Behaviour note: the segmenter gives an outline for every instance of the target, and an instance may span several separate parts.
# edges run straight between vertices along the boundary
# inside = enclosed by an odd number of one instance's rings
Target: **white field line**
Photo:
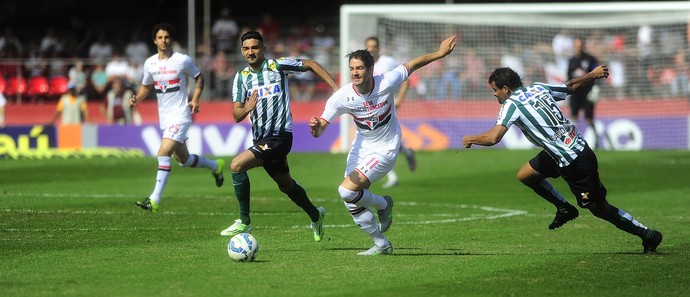
[[[413,207],[417,206],[432,207],[437,207],[441,209],[474,209],[480,211],[469,216],[454,213],[408,214],[396,212],[394,218],[405,220],[394,220],[395,225],[435,224],[444,223],[453,223],[480,220],[491,220],[522,215],[528,215],[527,211],[491,207],[476,205],[441,203],[409,202],[396,202],[396,206],[402,206]],[[188,227],[179,227],[162,228],[152,227],[116,228],[103,227],[97,228],[60,228],[56,229],[48,228],[12,228],[0,229],[4,232],[34,232],[67,231],[85,232],[94,231],[149,231],[172,230],[204,230],[208,228]],[[15,209],[0,209],[0,213],[51,214],[96,215],[128,215],[141,211],[118,211],[80,210],[67,210],[63,209],[53,210]],[[19,193],[5,193],[5,197],[30,197],[65,198],[141,198],[141,195],[119,194],[68,194],[46,193],[33,194]],[[184,212],[162,211],[155,215],[190,216],[228,216],[233,213],[217,212]],[[304,215],[300,212],[254,212],[252,216],[271,216]],[[225,196],[213,195],[198,196],[192,195],[176,195],[175,198],[228,198],[229,194]],[[267,229],[288,228],[310,228],[305,225],[295,225],[287,227],[267,226],[255,226],[255,228]],[[346,228],[355,227],[355,224],[325,224],[326,228]],[[339,199],[324,199],[318,198],[311,200],[317,202],[337,202]],[[275,200],[275,198],[252,197],[253,200]],[[343,214],[347,213],[343,209]]]

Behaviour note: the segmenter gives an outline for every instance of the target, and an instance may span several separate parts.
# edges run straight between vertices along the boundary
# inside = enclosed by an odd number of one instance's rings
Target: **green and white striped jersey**
[[[288,74],[295,73],[301,73],[304,65],[300,59],[290,58],[280,58],[278,59],[266,59],[259,70],[253,72],[248,66],[237,72],[233,81],[232,90],[233,102],[245,102],[254,90],[258,90],[258,99],[256,108],[249,114],[251,121],[254,141],[265,137],[278,135],[284,132],[292,132],[292,116],[290,108],[290,97],[288,87]]]
[[[586,142],[577,129],[563,114],[556,102],[567,99],[566,85],[551,85],[539,83],[535,83],[526,87],[522,87],[514,91],[512,95],[502,105],[496,124],[504,126],[508,128],[514,123],[521,129],[526,137],[534,144],[543,149],[562,167],[569,165],[584,149]]]

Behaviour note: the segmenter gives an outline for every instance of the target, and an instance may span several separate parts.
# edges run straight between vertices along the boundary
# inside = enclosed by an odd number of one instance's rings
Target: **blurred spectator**
[[[289,81],[290,98],[295,101],[308,101],[312,99],[314,95],[316,82],[314,74],[310,71],[305,71],[307,72],[295,73]],[[302,52],[299,44],[291,44],[291,47],[288,56],[305,60],[310,58]]]
[[[574,92],[569,95],[568,98],[570,109],[570,119],[572,123],[577,125],[580,111],[584,112],[584,118],[589,128],[597,135],[596,128],[594,124],[594,112],[596,103],[599,98],[599,87],[595,81],[594,83],[586,86],[580,87]],[[567,79],[570,80],[577,77],[581,77],[594,70],[599,64],[598,59],[585,51],[585,40],[579,36],[573,39],[574,53],[569,60]],[[601,146],[598,137],[596,137],[593,145],[596,149]]]
[[[5,126],[5,107],[7,103],[7,101],[3,94],[0,91],[0,128],[4,128]]]
[[[211,75],[213,87],[213,95],[214,99],[222,99],[230,97],[230,89],[232,82],[232,78],[235,72],[235,70],[227,59],[227,54],[223,51],[217,51],[214,56],[209,62],[208,68],[211,72]]]
[[[673,65],[674,74],[675,74],[671,83],[671,92],[673,96],[682,96],[687,98],[690,94],[690,70],[686,58],[685,51],[679,48],[674,56]]]
[[[67,66],[63,57],[61,53],[57,51],[52,51],[48,65],[49,70],[48,71],[48,77],[57,76],[65,76],[67,73]]]
[[[566,29],[562,29],[560,32],[555,35],[552,41],[552,49],[558,69],[563,73],[567,73],[568,66],[568,62],[570,58],[573,54],[573,39]]]
[[[134,61],[138,64],[143,64],[146,59],[148,58],[150,50],[147,43],[143,41],[140,37],[138,32],[134,31],[130,36],[130,40],[125,47],[125,57],[129,62]]]
[[[475,48],[468,48],[464,57],[463,58],[463,63],[465,67],[465,71],[460,75],[463,79],[463,85],[467,86],[472,94],[477,94],[479,90],[485,90],[486,86],[485,75],[487,72],[486,65],[483,59],[476,52]]]
[[[626,78],[627,74],[626,69],[625,39],[619,31],[610,36],[608,49],[610,54],[609,61],[609,81],[614,90],[614,95],[616,99],[620,100],[624,98],[624,89],[626,82]]]
[[[21,41],[15,36],[12,28],[8,26],[5,28],[3,36],[0,37],[0,58],[14,58],[21,57],[23,52],[23,47]]]
[[[220,18],[215,21],[211,30],[215,51],[222,51],[227,54],[237,52],[237,43],[239,31],[239,27],[236,21],[231,16],[231,11],[229,7],[222,7],[220,14]]]
[[[87,75],[84,68],[84,64],[82,60],[76,60],[73,66],[69,69],[68,74],[69,83],[73,84],[76,88],[77,94],[84,95],[86,91],[87,83],[88,82]]]
[[[683,37],[678,30],[672,30],[669,28],[660,28],[658,36],[659,51],[664,62],[668,61],[672,63],[672,61],[679,50],[684,49],[685,43]]]
[[[65,125],[80,124],[84,122],[90,122],[88,107],[84,97],[76,93],[76,89],[74,85],[70,84],[68,87],[68,93],[65,94],[60,98],[56,108],[56,111],[53,116],[49,121],[48,124],[55,124],[59,118],[60,120],[60,124]]]
[[[114,52],[111,60],[106,63],[105,68],[105,72],[107,77],[107,81],[111,81],[117,79],[126,79],[129,68],[129,63],[123,59],[119,52]]]
[[[127,78],[126,87],[130,87],[134,88],[135,86],[139,86],[142,82],[144,74],[143,62],[141,63],[137,62],[135,58],[135,60],[130,60],[127,73]]]
[[[61,53],[64,49],[64,45],[55,31],[53,27],[47,27],[45,36],[42,39],[40,45],[40,50],[41,54],[47,57],[52,55],[53,52]]]
[[[525,77],[525,69],[521,54],[522,50],[521,44],[514,43],[510,45],[509,49],[503,49],[504,51],[500,59],[500,65],[503,67],[508,67],[512,69],[521,77]]]
[[[462,94],[463,86],[460,77],[460,73],[462,65],[462,61],[459,55],[451,55],[447,57],[445,62],[438,65],[442,72],[441,76],[438,83],[438,98],[442,100],[451,99],[460,99],[464,95]]]
[[[274,21],[272,15],[267,12],[262,15],[260,22],[258,26],[258,30],[262,35],[265,40],[274,40],[279,38],[280,32],[280,28],[278,24]]]
[[[317,24],[314,29],[315,33],[311,39],[312,47],[312,55],[314,60],[320,64],[327,68],[330,73],[336,73],[338,69],[333,69],[331,61],[331,57],[333,53],[337,50],[335,38],[326,32],[326,27],[322,24]]]
[[[108,77],[105,71],[105,66],[101,63],[97,63],[91,71],[89,78],[89,85],[91,86],[88,98],[96,100],[102,100],[106,94],[106,90],[108,82]]]
[[[105,32],[99,32],[96,42],[92,43],[89,48],[89,58],[93,59],[97,63],[105,63],[111,59],[113,55],[113,48],[111,44],[107,39]]]
[[[108,124],[116,124],[123,125],[132,123],[132,110],[129,106],[129,100],[133,93],[133,92],[124,85],[124,81],[120,79],[116,79],[112,81],[111,87],[107,94],[103,104],[100,108],[100,112]]]
[[[26,70],[28,73],[29,77],[38,76],[45,76],[47,72],[48,68],[47,61],[41,52],[40,47],[37,41],[31,41],[29,48],[29,55],[28,59],[25,63]]]
[[[650,81],[652,78],[648,77],[648,71],[652,65],[652,60],[654,53],[653,34],[653,30],[651,26],[643,23],[638,29],[637,36],[637,49],[638,57],[637,70],[636,72],[637,76],[635,80],[638,94],[644,96],[650,96],[652,87]]]

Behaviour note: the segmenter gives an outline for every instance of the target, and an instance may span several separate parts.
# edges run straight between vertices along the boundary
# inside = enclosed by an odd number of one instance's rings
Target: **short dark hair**
[[[374,65],[374,59],[370,52],[364,49],[360,49],[360,50],[353,51],[347,54],[348,61],[355,59],[361,60],[364,64],[366,68],[372,68]]]
[[[501,88],[507,86],[511,90],[515,90],[518,88],[523,86],[520,76],[512,69],[508,67],[501,67],[503,68],[498,68],[493,71],[490,75],[488,81],[489,84],[494,83],[497,88]]]
[[[175,37],[175,28],[172,24],[168,23],[160,23],[156,25],[155,25],[151,33],[152,39],[155,40],[157,32],[162,30],[168,32],[170,36],[174,41]]]
[[[242,44],[245,40],[252,39],[256,39],[263,43],[264,41],[262,36],[261,33],[260,33],[256,31],[248,31],[241,36],[240,41]]]

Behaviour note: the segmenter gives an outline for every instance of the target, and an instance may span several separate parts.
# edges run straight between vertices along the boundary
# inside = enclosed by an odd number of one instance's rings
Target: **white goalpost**
[[[340,12],[340,84],[350,83],[348,65],[344,55],[351,51],[364,48],[364,40],[371,36],[379,37],[382,53],[393,57],[402,63],[415,56],[435,50],[442,39],[456,33],[460,40],[455,51],[439,63],[421,69],[410,77],[411,89],[402,108],[398,112],[405,131],[414,137],[412,147],[418,149],[448,149],[461,148],[458,137],[467,132],[475,133],[492,125],[499,107],[485,83],[489,73],[495,68],[509,66],[520,74],[525,84],[533,82],[562,83],[566,80],[567,58],[572,55],[572,38],[581,36],[586,42],[586,50],[610,67],[611,77],[601,84],[595,117],[598,136],[584,127],[580,129],[589,141],[597,141],[606,135],[613,139],[602,148],[626,150],[690,148],[688,101],[690,97],[689,34],[690,2],[666,2],[549,3],[545,4],[453,4],[401,5],[342,5]],[[340,120],[341,151],[347,151],[351,140],[351,118],[345,117]],[[527,148],[531,146],[520,137],[508,135],[505,146],[509,148]],[[563,108],[567,113],[568,105],[564,102]]]

